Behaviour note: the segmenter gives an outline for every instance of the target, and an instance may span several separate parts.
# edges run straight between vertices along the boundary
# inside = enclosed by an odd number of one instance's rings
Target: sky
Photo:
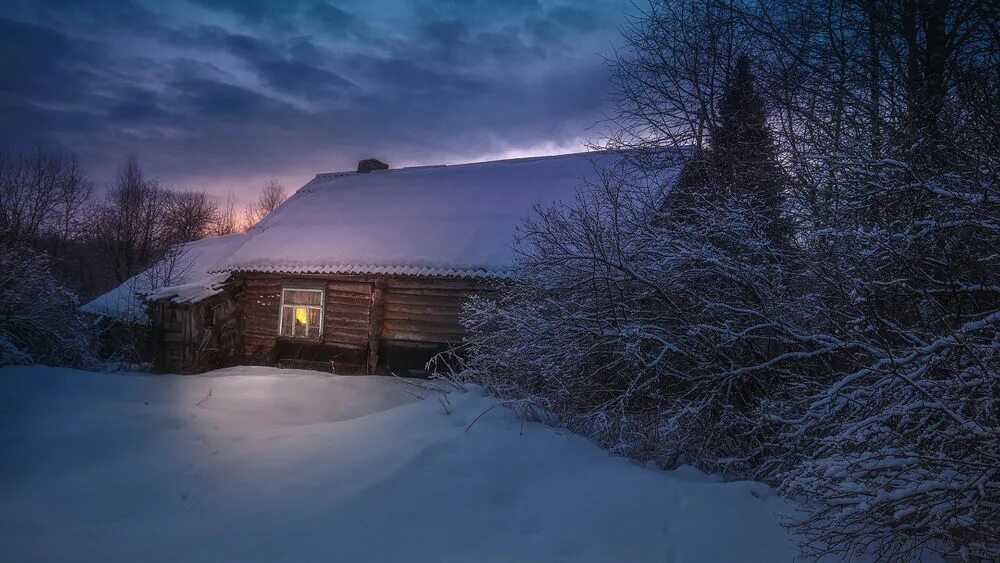
[[[604,58],[615,46],[628,0],[292,0],[267,2],[256,0],[3,0],[0,4],[0,148],[17,151],[36,146],[75,154],[99,186],[107,182],[126,155],[135,153],[147,172],[177,189],[205,189],[216,195],[233,190],[239,199],[250,200],[268,178],[278,178],[293,191],[318,172],[353,169],[360,158],[377,158],[395,167],[579,151],[588,140],[599,139],[599,123],[609,110],[609,70]]]

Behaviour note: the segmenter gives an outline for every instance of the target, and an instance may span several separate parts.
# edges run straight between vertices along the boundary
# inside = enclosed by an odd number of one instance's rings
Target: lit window
[[[323,310],[323,290],[313,289],[282,289],[281,314],[279,322],[279,334],[286,337],[315,339],[320,337],[322,324]]]

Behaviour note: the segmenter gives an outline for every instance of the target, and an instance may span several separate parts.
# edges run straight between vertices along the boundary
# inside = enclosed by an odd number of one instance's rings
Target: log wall
[[[346,280],[327,280],[325,299],[326,300],[323,325],[323,343],[333,345],[345,345],[353,347],[368,348],[369,328],[373,290],[373,282],[365,280],[360,281]]]
[[[276,346],[280,304],[281,280],[276,278],[263,277],[261,278],[246,278],[237,283],[235,301],[240,318],[241,347],[240,354],[243,360],[249,363],[271,365],[277,360]]]
[[[243,362],[266,364],[301,365],[318,369],[331,369],[339,373],[369,373],[390,371],[400,374],[419,369],[435,353],[462,342],[464,332],[459,322],[462,301],[473,294],[490,290],[488,285],[477,280],[436,278],[371,276],[285,276],[273,274],[238,273],[234,275],[235,296],[234,301],[240,322],[240,343],[238,355]],[[313,284],[321,281],[326,291],[322,337],[316,341],[279,337],[278,330],[282,287],[307,281]]]
[[[384,340],[452,344],[460,343],[465,334],[458,320],[462,301],[477,291],[477,287],[472,281],[425,278],[400,278],[388,278],[385,299],[385,316],[382,336]]]

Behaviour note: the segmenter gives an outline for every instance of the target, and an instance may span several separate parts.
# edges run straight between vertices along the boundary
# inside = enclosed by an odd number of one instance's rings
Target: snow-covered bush
[[[574,204],[543,210],[524,224],[517,262],[517,281],[496,301],[474,301],[466,310],[470,364],[466,374],[501,394],[537,405],[614,450],[635,457],[654,458],[667,467],[687,463],[733,476],[774,478],[790,458],[777,438],[781,420],[770,412],[790,397],[808,392],[840,341],[812,334],[811,326],[824,316],[811,290],[817,286],[798,251],[783,206],[782,188],[785,182],[761,97],[756,93],[749,57],[738,57],[719,104],[719,125],[711,130],[708,147],[700,150],[625,150],[615,167],[602,171],[601,181],[582,191]]]
[[[582,191],[574,204],[543,210],[523,225],[518,246],[517,282],[506,287],[497,299],[475,299],[464,308],[469,358],[464,375],[505,398],[520,400],[558,417],[561,423],[593,437],[613,451],[671,466],[687,463],[736,476],[773,476],[782,465],[776,425],[767,415],[768,406],[802,390],[809,375],[834,345],[808,333],[809,311],[792,307],[792,285],[804,285],[790,250],[775,248],[753,202],[734,196],[703,205],[690,206],[681,220],[664,211],[663,187],[672,185],[673,175],[649,175],[626,157],[617,169],[603,171],[603,181]]]
[[[94,363],[91,329],[79,312],[76,296],[53,278],[46,255],[23,246],[1,245],[0,250],[0,365],[37,363],[72,366],[86,366]]]
[[[671,178],[649,174],[625,161],[568,205],[542,211],[522,226],[516,282],[503,287],[496,299],[476,298],[465,307],[468,360],[461,375],[522,406],[522,412],[553,415],[559,423],[591,436],[614,452],[671,465],[689,463],[734,477],[766,479],[802,501],[807,509],[797,520],[808,553],[876,554],[885,559],[909,559],[928,549],[966,560],[996,560],[1000,527],[1000,340],[1000,224],[1000,188],[996,165],[984,156],[974,168],[957,161],[951,171],[928,175],[900,160],[839,162],[842,205],[830,208],[829,227],[801,232],[795,251],[774,246],[752,203],[735,196],[687,208],[681,219],[663,208],[662,188]]]
[[[789,407],[805,414],[790,422],[785,439],[796,442],[805,459],[785,475],[785,492],[806,498],[811,511],[802,518],[811,551],[851,553],[874,551],[889,559],[909,559],[925,548],[963,559],[996,560],[1000,555],[1000,386],[1000,228],[1000,166],[986,154],[967,161],[955,153],[948,164],[921,165],[897,160],[840,163],[845,213],[838,218],[845,227],[837,234],[843,283],[827,280],[828,287],[840,283],[847,298],[840,305],[841,334],[851,340],[851,354],[842,354],[830,386]]]
[[[806,503],[807,510],[798,521],[811,554],[872,552],[888,560],[911,560],[928,548],[962,560],[1000,560],[1000,444],[1000,317],[1000,46],[996,39],[996,13],[980,1],[874,3],[790,1],[728,3],[654,0],[629,19],[614,71],[616,113],[608,147],[624,150],[626,163],[565,207],[541,211],[522,231],[517,280],[492,300],[476,299],[466,309],[469,355],[464,374],[531,411],[543,411],[620,453],[672,464],[686,462],[733,476],[765,478]],[[677,165],[661,160],[663,146],[694,146],[677,187],[663,174]],[[750,65],[758,72],[766,105],[741,85]]]

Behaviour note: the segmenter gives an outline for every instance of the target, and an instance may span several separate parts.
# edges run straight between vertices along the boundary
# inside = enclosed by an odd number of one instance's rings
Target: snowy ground
[[[701,561],[790,561],[795,554],[774,513],[783,505],[766,487],[753,483],[717,483],[693,471],[665,472],[644,468],[608,455],[584,438],[536,424],[521,424],[502,408],[493,409],[466,432],[467,425],[495,402],[475,391],[449,393],[449,415],[434,393],[420,401],[410,394],[420,390],[394,378],[329,376],[312,372],[263,368],[235,368],[198,376],[98,374],[55,368],[2,368],[0,374],[0,555],[3,561]]]

